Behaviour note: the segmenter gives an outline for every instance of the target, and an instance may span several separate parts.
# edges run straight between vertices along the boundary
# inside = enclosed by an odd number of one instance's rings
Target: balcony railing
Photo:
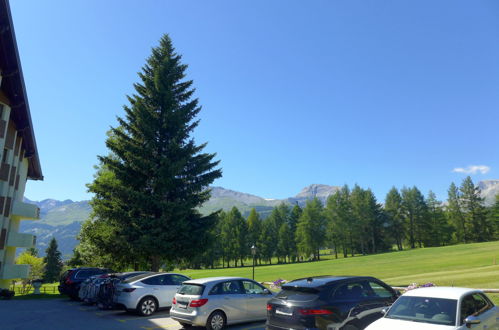
[[[36,237],[34,235],[21,233],[13,232],[8,232],[7,246],[13,247],[24,248],[29,248],[34,246]]]
[[[29,219],[33,220],[35,219],[39,219],[40,211],[40,210],[36,205],[25,203],[19,201],[15,201],[12,210],[12,216],[16,216],[21,218],[22,219]]]
[[[2,267],[4,271],[0,271],[0,279],[8,279],[27,278],[29,274],[30,265],[19,265],[9,264]]]

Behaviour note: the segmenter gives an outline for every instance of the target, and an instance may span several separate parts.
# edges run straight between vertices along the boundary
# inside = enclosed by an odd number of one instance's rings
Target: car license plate
[[[187,303],[185,302],[177,302],[179,308],[186,309],[187,307]]]
[[[277,315],[292,316],[293,314],[291,309],[287,307],[277,307],[275,312]]]

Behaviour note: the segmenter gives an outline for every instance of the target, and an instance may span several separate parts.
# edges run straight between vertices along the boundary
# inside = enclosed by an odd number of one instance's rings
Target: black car
[[[282,290],[267,303],[267,329],[303,329],[356,330],[362,329],[382,316],[381,310],[394,302],[400,294],[382,281],[372,277],[346,276],[341,277],[325,276],[320,276],[294,280],[282,286]]]
[[[90,277],[94,275],[98,275],[108,273],[112,273],[112,271],[108,269],[96,268],[91,268],[76,268],[68,270],[64,272],[60,279],[60,284],[58,287],[59,293],[68,295],[71,299],[75,300],[79,300],[78,294],[80,289],[81,283]]]

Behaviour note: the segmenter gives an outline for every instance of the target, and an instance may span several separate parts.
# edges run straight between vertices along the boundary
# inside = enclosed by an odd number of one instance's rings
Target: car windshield
[[[420,322],[443,325],[455,325],[456,320],[457,300],[449,299],[427,297],[405,296],[401,296],[392,306],[386,315],[386,318],[406,320],[416,322]]]
[[[184,284],[178,291],[179,294],[186,295],[200,295],[202,294],[204,290],[204,286],[200,284]]]

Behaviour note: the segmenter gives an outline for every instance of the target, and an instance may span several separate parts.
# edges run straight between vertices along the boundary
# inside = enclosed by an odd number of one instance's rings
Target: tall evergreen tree
[[[292,250],[292,244],[293,238],[291,234],[291,230],[288,223],[282,223],[278,233],[277,255],[281,261],[286,262],[287,256],[289,261]]]
[[[54,282],[59,280],[60,274],[62,270],[63,265],[61,257],[61,253],[58,249],[58,245],[56,240],[53,236],[46,250],[46,255],[43,260],[44,264],[45,264],[44,281],[49,282]]]
[[[158,271],[162,263],[174,261],[180,258],[188,259],[199,252],[198,246],[202,246],[208,239],[208,233],[216,221],[216,213],[205,216],[201,215],[197,208],[210,198],[208,186],[221,175],[221,170],[217,168],[219,162],[214,160],[215,154],[203,153],[206,144],[197,145],[191,135],[199,122],[195,119],[201,108],[193,95],[192,81],[184,79],[187,66],[181,63],[181,56],[175,52],[169,37],[165,35],[160,41],[160,45],[152,50],[152,54],[139,74],[141,82],[134,85],[136,93],[128,98],[130,105],[124,107],[126,117],[118,118],[119,127],[112,128],[112,138],[107,139],[106,143],[111,155],[98,157],[100,161],[115,178],[106,183],[97,177],[88,189],[96,195],[91,202],[94,210],[94,222],[108,222],[131,247],[134,257],[147,260],[150,270]],[[192,238],[196,238],[197,244],[192,244]]]
[[[428,230],[427,219],[427,205],[423,195],[417,187],[408,188],[404,187],[402,190],[402,204],[405,214],[408,231],[409,241],[411,248],[415,248],[417,242],[420,248],[423,246],[423,241]]]
[[[452,233],[453,229],[448,222],[443,209],[442,204],[439,200],[438,202],[436,195],[430,190],[428,196],[426,200],[428,207],[428,223],[429,225],[428,236],[426,237],[425,246],[439,246],[448,244],[452,238]]]
[[[262,222],[258,213],[257,213],[255,208],[252,208],[249,215],[247,219],[248,231],[248,241],[251,245],[255,244],[257,247],[259,242],[259,237],[261,233],[262,227]]]
[[[352,228],[352,213],[350,199],[350,192],[348,186],[346,185],[336,192],[328,198],[325,210],[325,216],[327,220],[327,239],[332,243],[336,258],[338,258],[338,251],[341,249],[344,258],[348,257],[349,237],[351,236]]]
[[[452,182],[448,190],[448,197],[446,210],[446,214],[449,222],[454,226],[455,230],[456,242],[467,243],[468,239],[467,234],[465,219],[462,207],[461,194],[458,187]]]
[[[486,241],[491,239],[493,235],[491,225],[488,224],[486,210],[484,204],[484,198],[481,197],[479,187],[474,185],[470,176],[464,179],[460,188],[462,205],[464,212],[465,224],[465,228],[467,235],[472,241],[481,242]]]
[[[266,220],[268,221],[268,225],[272,228],[269,234],[265,239],[271,241],[267,244],[273,247],[272,248],[273,254],[277,256],[279,263],[281,258],[281,256],[277,252],[277,247],[279,243],[279,231],[283,223],[287,223],[290,212],[289,208],[286,204],[282,203],[275,207],[272,211],[270,215]]]
[[[324,245],[326,237],[326,226],[327,222],[323,211],[323,207],[319,199],[315,198],[312,200],[307,201],[306,205],[300,218],[297,227],[297,234],[296,238],[299,251],[306,257],[311,256],[315,260],[321,259],[319,254],[320,248]]]
[[[302,213],[302,210],[298,204],[294,205],[289,216],[288,220],[290,231],[291,238],[290,242],[291,256],[292,260],[295,261],[298,255],[298,250],[296,244],[296,232],[298,221]]]
[[[388,224],[387,229],[390,235],[395,241],[398,251],[403,250],[403,242],[405,234],[404,216],[403,212],[402,203],[402,198],[397,188],[393,187],[388,193],[385,200],[385,204],[384,208],[386,212]]]
[[[491,207],[489,211],[489,223],[493,226],[494,230],[494,234],[493,239],[499,239],[499,194],[495,196],[495,202]]]
[[[274,225],[269,216],[268,218],[264,219],[262,223],[262,229],[260,239],[259,255],[265,260],[271,264],[273,255],[274,255],[277,248],[277,240],[275,234],[276,234]]]

